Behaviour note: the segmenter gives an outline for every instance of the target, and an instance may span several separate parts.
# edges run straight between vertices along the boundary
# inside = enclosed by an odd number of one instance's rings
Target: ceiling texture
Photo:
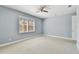
[[[76,7],[77,6],[73,5],[70,7],[67,5],[47,5],[48,7],[48,13],[44,13],[38,12],[38,10],[40,7],[40,5],[3,5],[6,7],[14,9],[20,11],[30,14],[36,16],[40,18],[48,18],[54,16],[58,16],[62,15],[76,12]]]

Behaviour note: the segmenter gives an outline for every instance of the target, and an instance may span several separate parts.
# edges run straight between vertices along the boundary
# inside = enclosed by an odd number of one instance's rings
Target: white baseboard
[[[2,47],[13,44],[23,41],[29,39],[33,38],[35,36],[27,38],[26,38],[18,40],[15,41],[2,44],[0,44],[0,47]],[[53,37],[59,38],[68,39],[68,40],[72,40],[72,38],[63,37],[50,35],[46,34],[43,35]]]
[[[74,39],[66,37],[56,36],[45,34],[43,35],[52,37],[61,38],[69,40],[73,40]]]
[[[39,37],[38,36],[37,34],[36,36],[34,36],[22,39],[10,42],[6,43],[0,44],[0,47],[2,47],[13,44],[24,41],[25,40],[31,39],[35,37]]]
[[[0,44],[0,47],[3,47],[9,45],[20,42],[26,40],[28,38],[23,38],[25,39],[22,39],[10,42],[6,43]]]

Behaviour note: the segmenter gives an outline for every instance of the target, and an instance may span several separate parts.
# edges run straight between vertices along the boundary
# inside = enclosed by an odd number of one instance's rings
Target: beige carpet
[[[0,53],[7,53],[5,54],[9,53],[14,54],[19,54],[17,53],[22,54],[74,54],[79,53],[77,49],[76,44],[74,41],[70,40],[63,39],[50,37],[44,36],[42,37],[41,35],[41,37],[30,39],[23,42],[20,42],[16,44],[10,45],[5,47],[1,47],[0,49]]]

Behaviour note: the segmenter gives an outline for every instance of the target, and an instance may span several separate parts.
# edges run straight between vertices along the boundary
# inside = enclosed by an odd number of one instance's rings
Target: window
[[[19,17],[19,33],[23,33],[30,32],[35,32],[35,21],[33,20],[28,20],[22,17]]]
[[[30,32],[34,32],[35,30],[35,22],[33,20],[29,20],[28,23],[28,31]]]

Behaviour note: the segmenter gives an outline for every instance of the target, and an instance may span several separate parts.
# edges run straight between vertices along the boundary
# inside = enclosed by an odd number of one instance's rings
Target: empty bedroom
[[[0,5],[0,54],[78,54],[79,52],[79,41],[78,37],[79,33],[79,26],[78,22],[79,24],[78,18],[79,20],[79,6],[77,5]]]

